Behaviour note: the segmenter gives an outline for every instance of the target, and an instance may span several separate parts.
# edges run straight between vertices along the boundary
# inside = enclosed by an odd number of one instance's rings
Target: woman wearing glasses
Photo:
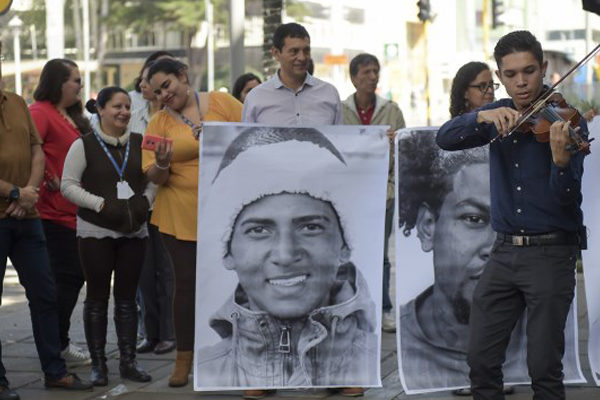
[[[486,105],[494,100],[494,92],[500,85],[493,82],[491,70],[487,64],[480,62],[469,62],[461,67],[457,72],[453,80],[451,91],[450,108],[450,113],[452,118],[480,107]]]
[[[450,113],[452,118],[465,113],[470,112],[493,101],[495,90],[499,88],[499,83],[494,83],[491,70],[487,64],[480,62],[470,62],[460,67],[455,76],[452,83],[450,105]],[[453,390],[452,393],[457,396],[472,396],[470,388],[466,387]],[[515,391],[512,386],[504,385],[504,394],[511,394]]]

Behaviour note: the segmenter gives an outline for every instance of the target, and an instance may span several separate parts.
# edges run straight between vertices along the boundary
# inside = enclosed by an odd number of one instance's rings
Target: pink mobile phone
[[[143,137],[142,144],[142,149],[153,151],[155,151],[156,147],[158,143],[165,139],[167,143],[172,143],[172,139],[168,138],[164,138],[160,136],[146,135]]]

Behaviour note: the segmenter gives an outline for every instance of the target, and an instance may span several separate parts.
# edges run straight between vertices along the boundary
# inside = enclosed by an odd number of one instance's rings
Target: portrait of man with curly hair
[[[436,128],[426,128],[421,130],[404,130],[399,133],[397,145],[397,214],[396,241],[401,243],[416,235],[421,252],[430,253],[433,266],[433,283],[414,298],[400,301],[400,322],[399,349],[402,381],[407,392],[415,393],[424,391],[454,389],[469,385],[466,357],[469,334],[469,321],[473,292],[493,248],[496,237],[490,222],[489,153],[485,147],[449,152],[440,149],[435,142]],[[528,381],[524,324],[520,320],[513,331],[503,371],[506,382],[515,383]],[[399,299],[403,291],[402,280],[425,269],[423,265],[410,265],[402,269],[401,260],[411,260],[410,256],[397,247],[396,253]],[[567,343],[565,360],[565,376],[578,376],[572,343]],[[572,319],[567,322],[568,338],[574,338]]]

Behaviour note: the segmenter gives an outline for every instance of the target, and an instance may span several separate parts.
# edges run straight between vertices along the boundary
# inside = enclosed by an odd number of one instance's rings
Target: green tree
[[[31,4],[31,9],[17,13],[23,22],[23,26],[21,36],[21,45],[24,58],[28,58],[32,42],[30,27],[34,27],[35,40],[38,48],[38,57],[43,57],[46,46],[46,5],[44,0],[33,0]],[[82,16],[81,11],[80,0],[64,0],[65,41],[66,57],[77,58],[81,58],[83,45],[82,43],[83,35],[81,31],[81,20]],[[0,20],[0,26],[4,25],[2,22],[5,17],[7,22],[12,17],[13,13],[9,13]],[[5,30],[9,37],[12,37],[8,29]],[[73,49],[74,47],[75,51],[70,53],[67,49]],[[4,31],[2,37],[4,39]],[[12,42],[10,47],[12,50]]]
[[[283,0],[263,0],[263,48],[262,46],[263,54],[263,73],[266,78],[274,74],[278,65],[271,55],[272,41],[273,34],[277,28],[282,22]]]
[[[272,42],[272,38],[275,31],[282,22],[282,13],[284,9],[287,15],[295,19],[299,22],[302,22],[303,18],[309,14],[308,8],[299,1],[293,0],[262,0],[263,14],[263,34],[262,59],[263,73],[265,78],[274,74],[277,68],[277,63],[273,58],[271,54]]]
[[[110,10],[107,20],[108,24],[123,29],[132,29],[137,33],[165,31],[169,28],[182,31],[186,49],[186,53],[190,70],[190,77],[193,87],[200,87],[206,56],[206,45],[202,44],[201,49],[193,45],[193,39],[201,28],[202,23],[205,19],[205,0],[132,0],[124,2],[120,0],[110,0]],[[226,0],[212,0],[214,12],[214,24],[226,24],[228,19]]]

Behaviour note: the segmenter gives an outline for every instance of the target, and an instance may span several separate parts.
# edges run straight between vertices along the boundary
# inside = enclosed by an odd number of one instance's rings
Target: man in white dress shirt
[[[299,125],[333,125],[342,123],[342,108],[338,92],[335,87],[309,74],[308,69],[311,57],[310,50],[310,36],[304,27],[296,23],[287,23],[279,26],[273,35],[273,46],[271,50],[273,57],[281,64],[277,72],[272,78],[253,89],[245,99],[242,115],[242,121],[284,126]]]

